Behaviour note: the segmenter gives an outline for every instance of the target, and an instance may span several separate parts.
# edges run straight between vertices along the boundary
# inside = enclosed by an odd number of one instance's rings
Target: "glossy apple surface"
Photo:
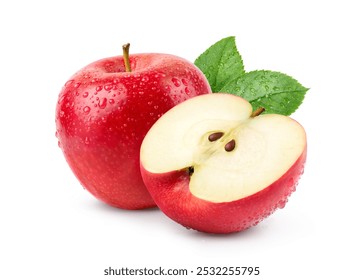
[[[140,174],[139,163],[139,156],[140,146],[145,135],[149,129],[160,116],[175,105],[191,97],[211,92],[208,82],[200,70],[191,63],[179,57],[163,54],[136,54],[130,56],[131,72],[126,72],[123,57],[119,56],[99,60],[85,67],[71,77],[60,92],[56,109],[56,134],[59,140],[59,144],[70,167],[83,186],[97,198],[112,206],[127,209],[138,209],[156,206],[145,187]]]
[[[304,167],[306,156],[306,135],[302,126],[289,117],[273,114],[265,114],[252,117],[252,106],[242,98],[228,94],[210,94],[189,99],[170,110],[155,123],[146,136],[141,147],[141,170],[144,181],[155,202],[166,215],[186,227],[206,232],[217,233],[228,233],[244,230],[258,223],[277,209],[284,206],[289,195],[293,192]]]

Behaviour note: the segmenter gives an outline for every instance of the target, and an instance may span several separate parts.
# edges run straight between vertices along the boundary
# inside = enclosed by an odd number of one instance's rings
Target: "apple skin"
[[[125,209],[139,209],[156,206],[142,180],[139,168],[139,153],[142,140],[149,129],[160,116],[180,102],[197,95],[212,93],[206,78],[198,68],[186,60],[176,56],[164,54],[151,53],[130,55],[131,72],[126,72],[122,55],[103,59],[90,64],[74,74],[64,86],[59,95],[56,110],[56,135],[67,162],[75,175],[83,186],[87,190],[98,199],[112,206]]]
[[[283,208],[292,192],[294,192],[299,179],[303,172],[306,159],[307,149],[306,145],[301,155],[285,174],[269,186],[254,194],[244,198],[230,202],[216,203],[208,201],[198,198],[191,193],[189,189],[190,176],[186,170],[182,170],[159,174],[152,173],[146,170],[141,166],[141,171],[143,179],[154,200],[158,206],[168,217],[187,228],[191,228],[202,232],[224,234],[242,231],[256,225],[271,214],[278,208]]]

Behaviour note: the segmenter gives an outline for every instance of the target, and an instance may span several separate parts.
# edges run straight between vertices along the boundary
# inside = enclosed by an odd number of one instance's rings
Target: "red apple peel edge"
[[[186,180],[190,180],[188,170],[173,171],[163,174],[154,174],[144,169],[141,163],[141,171],[142,177],[147,187],[158,207],[170,218],[176,222],[189,229],[194,229],[201,232],[225,234],[242,231],[256,225],[269,216],[279,208],[283,208],[288,200],[289,196],[296,190],[296,186],[300,178],[303,173],[307,155],[307,143],[302,153],[293,165],[278,179],[270,185],[258,192],[249,196],[230,202],[215,203],[195,197],[189,190]],[[173,200],[175,202],[170,204],[169,200]],[[159,192],[154,190],[159,188]]]

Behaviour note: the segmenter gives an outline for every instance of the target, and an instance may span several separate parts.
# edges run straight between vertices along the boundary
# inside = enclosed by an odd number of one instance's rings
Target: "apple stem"
[[[130,62],[129,53],[130,43],[129,43],[122,45],[123,51],[124,62],[125,66],[126,72],[131,72]]]
[[[265,111],[265,108],[261,107],[258,108],[254,111],[252,112],[251,117],[255,117],[260,115],[261,114]]]

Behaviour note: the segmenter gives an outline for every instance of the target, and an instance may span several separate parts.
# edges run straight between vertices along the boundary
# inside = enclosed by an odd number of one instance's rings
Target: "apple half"
[[[274,114],[254,115],[251,104],[244,99],[230,94],[216,93],[192,98],[172,108],[155,123],[144,138],[140,153],[140,161],[142,177],[152,197],[160,209],[170,218],[188,228],[211,233],[229,233],[244,230],[259,223],[263,219],[279,208],[283,208],[289,196],[293,192],[303,170],[306,157],[306,135],[302,126],[290,117]]]

